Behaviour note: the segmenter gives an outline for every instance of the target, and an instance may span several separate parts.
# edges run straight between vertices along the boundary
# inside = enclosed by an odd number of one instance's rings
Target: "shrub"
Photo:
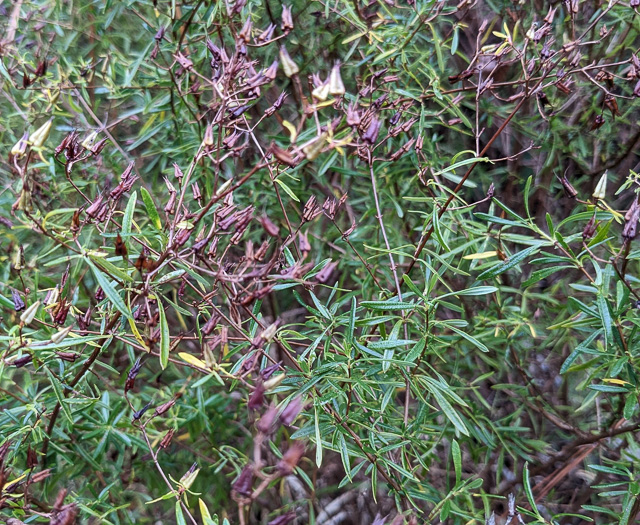
[[[17,0],[3,9],[0,192],[3,254],[0,384],[0,512],[9,522],[92,523],[414,523],[633,523],[640,512],[638,429],[638,251],[633,246],[640,216],[636,153],[640,65],[635,2],[495,3],[385,2],[166,2]]]

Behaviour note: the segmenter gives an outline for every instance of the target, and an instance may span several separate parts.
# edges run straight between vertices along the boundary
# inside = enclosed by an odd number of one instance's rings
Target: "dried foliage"
[[[637,2],[439,2],[428,0],[275,2],[232,1],[15,0],[0,4],[0,145],[1,318],[0,333],[0,514],[9,524],[138,523],[341,524],[468,523],[632,523],[640,519],[638,378],[640,253],[634,246],[640,216],[638,166],[640,72]]]

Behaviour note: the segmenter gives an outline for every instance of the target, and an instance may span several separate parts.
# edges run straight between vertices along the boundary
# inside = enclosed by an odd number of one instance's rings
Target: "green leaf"
[[[365,307],[372,310],[386,311],[405,310],[411,310],[415,309],[417,305],[413,303],[394,301],[362,301],[360,304]]]
[[[186,522],[181,506],[181,504],[179,500],[177,500],[175,504],[175,508],[176,520],[177,525],[187,525]]]
[[[537,246],[532,246],[513,255],[508,259],[497,264],[480,274],[477,278],[478,280],[482,280],[495,277],[503,273],[516,266],[525,259],[541,249]]]
[[[89,258],[85,258],[93,272],[99,285],[109,300],[118,311],[127,319],[131,318],[131,312],[116,289],[112,285],[110,280],[97,268]]]
[[[58,402],[61,407],[66,418],[68,419],[69,423],[73,424],[73,421],[71,413],[66,403],[61,384],[59,381],[49,369],[49,368],[45,366],[44,369],[51,383],[53,390]]]
[[[144,186],[141,190],[142,199],[145,205],[147,212],[152,223],[157,230],[162,230],[161,220],[155,205],[151,196]]]
[[[162,369],[166,368],[168,364],[170,347],[170,335],[164,307],[159,297],[157,298],[158,303],[159,321],[160,329],[160,353],[159,358]]]
[[[314,406],[314,425],[316,445],[316,452],[315,456],[316,464],[319,469],[322,463],[323,454],[323,450],[321,436],[319,426],[319,422],[318,411],[317,406]]]
[[[430,393],[434,396],[438,404],[442,410],[444,414],[454,426],[458,431],[467,436],[470,434],[464,423],[456,411],[445,397],[436,389],[430,389]]]
[[[452,446],[451,450],[452,454],[456,479],[456,485],[460,483],[461,479],[462,469],[462,457],[460,447],[456,439],[452,440]]]
[[[122,222],[122,236],[126,239],[130,235],[137,198],[137,193],[135,190],[131,195],[128,201],[124,214]]]

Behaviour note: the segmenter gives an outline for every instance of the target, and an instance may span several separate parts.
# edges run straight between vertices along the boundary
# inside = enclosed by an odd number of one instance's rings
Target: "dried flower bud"
[[[71,332],[73,328],[73,326],[67,326],[51,336],[51,340],[54,344],[58,344],[59,343],[67,337]]]
[[[71,362],[75,362],[79,356],[79,354],[72,352],[66,352],[56,351],[55,353],[58,358],[64,361]]]
[[[15,158],[19,159],[24,156],[28,145],[29,132],[25,132],[20,140],[14,145],[10,151],[10,155]]]
[[[14,360],[11,364],[17,368],[21,368],[25,366],[31,362],[33,358],[31,354],[26,354]]]
[[[97,138],[98,133],[97,131],[93,131],[82,141],[81,146],[86,150],[91,150]]]
[[[23,312],[20,318],[21,323],[22,323],[27,327],[33,320],[41,303],[40,301],[36,301]]]
[[[295,62],[291,58],[287,50],[284,46],[281,46],[279,54],[280,58],[280,62],[282,63],[284,72],[287,77],[291,77],[299,73],[299,69]]]
[[[595,189],[592,195],[593,198],[602,200],[606,198],[606,193],[607,181],[608,175],[606,171],[602,176],[597,184]]]
[[[316,99],[322,102],[328,99],[330,90],[330,86],[328,78],[326,81],[319,84],[312,92],[312,96]]]
[[[340,64],[336,63],[333,67],[330,74],[329,83],[329,94],[336,96],[341,96],[345,94],[345,89],[340,73]]]
[[[261,217],[260,221],[264,229],[267,234],[273,237],[278,237],[279,233],[279,228],[265,215]]]
[[[49,135],[52,127],[53,119],[50,119],[33,133],[29,138],[30,145],[35,148],[40,148],[43,146]]]
[[[325,145],[326,139],[328,135],[325,132],[303,148],[306,158],[310,161],[315,160],[320,154]]]

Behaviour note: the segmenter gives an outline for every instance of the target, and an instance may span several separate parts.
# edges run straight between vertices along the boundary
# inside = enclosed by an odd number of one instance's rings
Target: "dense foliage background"
[[[640,80],[638,1],[379,1],[165,0],[14,0],[0,3],[0,304],[0,515],[8,523],[235,523],[398,524],[407,523],[634,523],[640,515],[639,362],[640,251],[637,247]]]

